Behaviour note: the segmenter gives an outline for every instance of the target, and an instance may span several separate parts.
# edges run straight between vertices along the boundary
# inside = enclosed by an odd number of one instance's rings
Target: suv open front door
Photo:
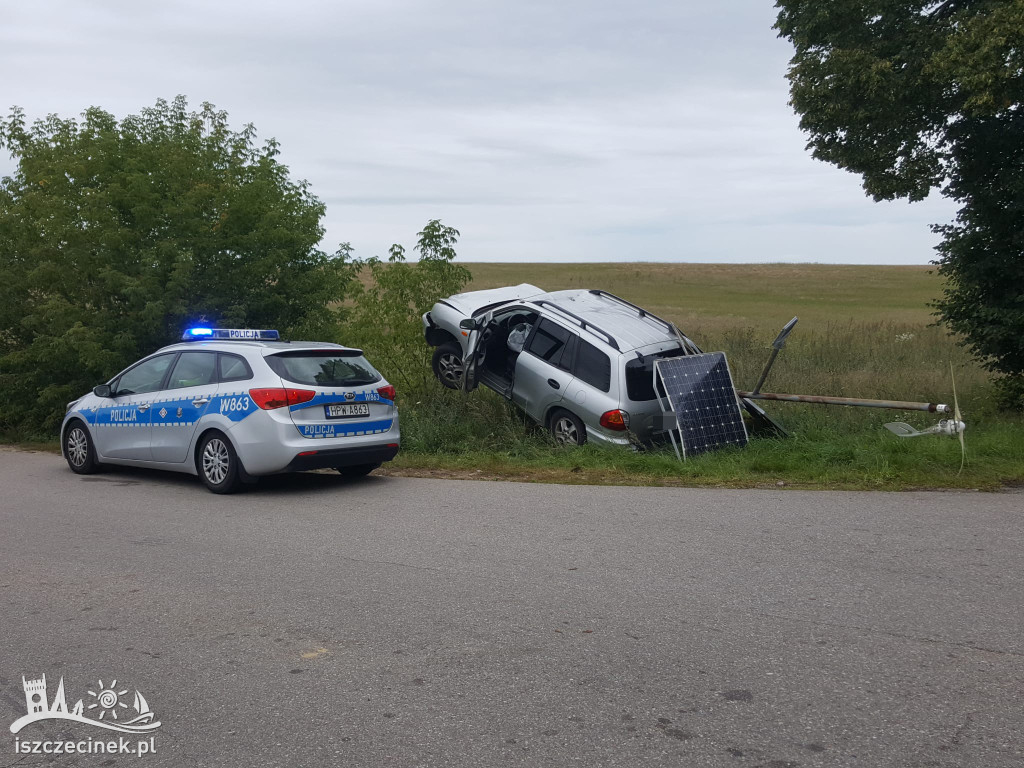
[[[473,324],[468,337],[466,352],[464,360],[464,370],[462,382],[463,391],[469,392],[477,388],[479,384],[479,374],[486,355],[488,341],[493,333],[492,323],[494,311],[488,311],[471,319]],[[467,328],[469,321],[463,320],[459,327]]]

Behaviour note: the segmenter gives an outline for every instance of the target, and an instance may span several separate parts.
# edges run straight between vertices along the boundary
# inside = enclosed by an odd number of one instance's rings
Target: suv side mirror
[[[112,389],[109,384],[101,384],[93,388],[93,393],[96,397],[105,398],[109,398],[113,397]]]
[[[476,321],[470,318],[467,318],[460,321],[459,326],[461,329],[468,330],[475,330],[479,327]]]

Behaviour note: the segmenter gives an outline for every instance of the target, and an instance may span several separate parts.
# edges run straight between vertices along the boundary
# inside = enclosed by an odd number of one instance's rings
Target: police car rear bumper
[[[298,469],[310,469],[375,463],[393,458],[398,449],[389,447],[400,442],[399,420],[397,412],[393,412],[390,428],[384,432],[313,439],[301,435],[285,409],[260,411],[232,426],[228,433],[233,441],[240,460],[248,475],[259,476]],[[319,456],[328,457],[334,455],[333,463],[316,463]],[[375,458],[390,451],[391,455],[385,459]]]
[[[320,450],[311,455],[297,455],[286,468],[286,471],[298,471],[327,468],[345,467],[358,465],[379,464],[392,460],[397,454],[400,446],[396,443],[383,446],[351,448],[341,448]]]

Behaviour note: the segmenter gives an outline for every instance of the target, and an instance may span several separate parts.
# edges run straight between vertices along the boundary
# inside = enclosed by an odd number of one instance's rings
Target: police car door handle
[[[553,379],[548,379],[547,382],[549,385],[555,389],[559,389],[561,387],[560,386],[559,382]]]
[[[209,398],[198,398],[192,401],[193,406],[196,406],[204,405],[210,402]]]
[[[142,403],[137,406],[138,410],[140,411],[144,411],[148,410],[151,406],[151,405],[146,403]]]

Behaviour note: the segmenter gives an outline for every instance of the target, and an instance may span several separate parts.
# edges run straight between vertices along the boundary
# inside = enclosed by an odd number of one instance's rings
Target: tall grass
[[[764,407],[792,433],[787,439],[754,439],[745,449],[714,452],[679,464],[670,448],[639,452],[590,446],[580,449],[558,449],[544,432],[498,395],[483,389],[467,395],[446,390],[435,382],[400,396],[404,449],[399,464],[412,471],[443,470],[479,472],[489,476],[563,481],[731,485],[796,485],[802,487],[897,488],[918,487],[991,487],[1024,480],[1024,423],[1019,416],[999,412],[992,387],[985,374],[942,329],[925,325],[846,320],[804,333],[794,332],[763,389],[769,391],[952,403],[951,362],[960,402],[968,428],[969,462],[961,475],[959,442],[943,437],[900,439],[881,427],[886,421],[905,421],[920,428],[935,424],[939,417],[929,413],[767,402]],[[774,334],[760,328],[688,328],[705,351],[726,351],[737,387],[749,390],[764,366]]]

